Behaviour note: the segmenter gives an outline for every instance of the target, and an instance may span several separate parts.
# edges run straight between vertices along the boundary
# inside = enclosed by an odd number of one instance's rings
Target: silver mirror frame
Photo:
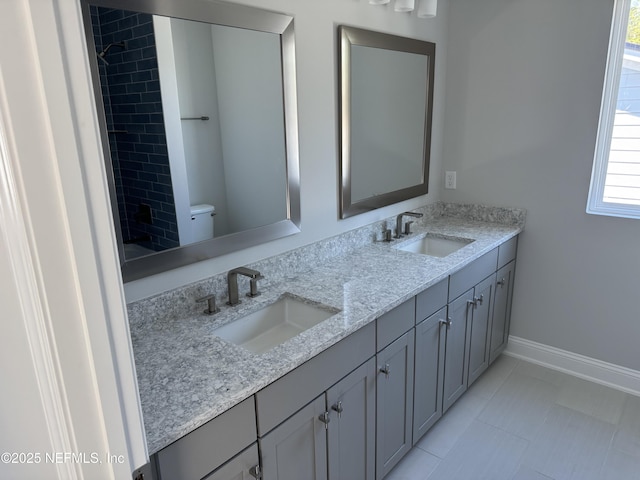
[[[340,119],[340,218],[346,218],[428,193],[429,166],[431,145],[435,49],[434,43],[340,25],[338,31],[340,80],[339,101],[341,114]],[[385,193],[354,202],[352,200],[351,130],[350,126],[351,118],[350,108],[351,102],[351,78],[350,74],[352,45],[357,45],[396,51],[413,53],[427,56],[428,63],[427,82],[426,88],[425,125],[423,145],[423,172],[419,183],[409,187]]]
[[[207,0],[80,0],[81,4],[87,41],[90,51],[95,51],[89,7],[94,6],[112,8],[254,30],[280,35],[281,44],[285,134],[287,189],[287,218],[275,223],[223,236],[195,244],[175,248],[127,261],[124,256],[123,240],[115,191],[115,181],[112,166],[96,56],[89,55],[99,122],[102,133],[102,141],[122,273],[123,281],[127,282],[240,250],[300,232],[301,215],[300,210],[300,182],[294,28],[293,17],[252,7]]]

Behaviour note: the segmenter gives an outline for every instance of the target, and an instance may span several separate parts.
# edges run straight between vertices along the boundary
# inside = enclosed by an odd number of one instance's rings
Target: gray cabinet
[[[324,480],[328,479],[327,470],[327,453],[326,432],[327,424],[320,420],[326,412],[325,396],[323,394],[296,413],[260,440],[260,445],[262,456],[263,475],[265,480],[297,480],[301,479],[316,480]]]
[[[256,393],[256,404],[258,431],[260,437],[264,436],[298,410],[329,389],[343,378],[375,355],[376,326],[374,321],[358,330],[336,344],[319,354],[273,383]]]
[[[469,351],[467,331],[469,317],[468,313],[473,301],[473,288],[471,288],[449,304],[447,308],[447,320],[445,332],[445,366],[443,396],[443,413],[447,411],[467,389],[468,367],[468,357],[467,352]]]
[[[445,331],[447,308],[443,308],[417,325],[415,331],[414,399],[413,426],[413,445],[417,442],[435,423],[442,415],[442,407],[444,380],[445,354]]]
[[[327,480],[327,443],[326,424],[321,421],[326,411],[325,398],[321,395],[301,410],[260,440],[260,449],[262,453],[262,471],[264,480],[298,480],[302,478],[313,480]]]
[[[489,367],[489,335],[493,311],[493,306],[495,282],[495,274],[484,280],[474,287],[474,295],[473,302],[468,310],[470,317],[468,321],[469,351],[469,355],[468,380],[467,387],[471,386],[476,379]]]
[[[483,255],[449,277],[449,292],[448,297],[450,302],[458,297],[469,289],[473,287],[496,271],[498,263],[500,249],[496,248],[491,251]]]
[[[375,388],[376,374],[376,358],[372,358],[327,391],[327,404],[330,421],[328,425],[328,454],[329,480],[346,480],[350,479],[375,480],[375,410],[376,392]]]
[[[377,354],[378,373],[376,387],[377,412],[376,417],[376,479],[382,479],[412,447],[412,429],[414,365],[414,330],[413,328]]]
[[[161,480],[199,480],[215,471],[216,475],[211,477],[216,480],[246,478],[252,468],[258,467],[257,451],[255,455],[247,454],[232,467],[225,469],[224,464],[245,450],[257,441],[254,397],[250,397],[187,435],[155,454],[158,475]],[[217,474],[220,467],[226,472]],[[244,470],[238,469],[242,463]],[[252,459],[247,464],[246,459]]]
[[[253,445],[208,476],[203,480],[254,480],[260,478],[259,471],[259,459],[257,443],[254,443]]]
[[[511,312],[511,305],[513,294],[513,288],[515,268],[515,261],[512,261],[499,270],[496,275],[495,292],[493,319],[490,336],[490,341],[489,362],[493,363],[506,347],[508,341],[510,316]]]
[[[291,480],[305,479],[316,480],[330,479],[335,480],[356,478],[366,480],[374,480],[375,466],[375,359],[371,358],[305,407],[260,439],[264,479]]]
[[[256,394],[257,404],[259,438],[264,480],[310,479],[317,480],[329,478],[335,480],[355,478],[373,480],[375,469],[375,423],[376,399],[375,395],[376,365],[374,356],[375,350],[375,323],[364,327]],[[314,399],[309,403],[309,395],[315,395]]]
[[[489,364],[490,333],[493,309],[493,297],[495,273],[500,256],[500,248],[496,248],[474,261],[449,277],[448,321],[445,344],[445,369],[443,414],[486,369]],[[510,255],[509,250],[505,250],[502,255],[505,259]]]

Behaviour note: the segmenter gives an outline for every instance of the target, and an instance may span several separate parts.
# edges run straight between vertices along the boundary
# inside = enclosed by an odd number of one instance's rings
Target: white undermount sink
[[[396,247],[399,250],[442,258],[460,249],[474,241],[471,239],[452,237],[431,236],[427,234],[427,236],[409,243]]]
[[[214,334],[229,342],[242,347],[251,352],[258,354],[263,353],[338,313],[339,310],[328,307],[306,302],[285,294],[275,302],[213,331]]]

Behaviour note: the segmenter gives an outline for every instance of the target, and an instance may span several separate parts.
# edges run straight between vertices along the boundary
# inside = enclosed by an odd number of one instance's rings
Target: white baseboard
[[[518,337],[510,336],[505,354],[537,364],[551,369],[556,370],[628,393],[633,395],[640,396],[640,371],[634,370],[542,344]]]

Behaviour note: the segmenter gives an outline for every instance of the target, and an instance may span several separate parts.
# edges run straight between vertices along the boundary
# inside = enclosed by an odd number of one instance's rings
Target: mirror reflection
[[[299,231],[297,138],[292,18],[243,6],[191,0],[157,10],[147,2],[123,2],[116,0],[97,0],[83,5],[91,58],[104,131],[103,143],[108,154],[113,209],[124,274],[133,270],[135,278],[239,249]]]
[[[435,45],[431,43],[348,27],[340,26],[341,48],[341,217],[347,217],[427,193],[433,92],[433,70]]]
[[[426,90],[428,65],[426,56],[357,45],[351,46],[351,113],[350,117],[351,153],[351,202],[358,202],[368,198],[415,185],[421,181],[423,176],[423,161]]]

